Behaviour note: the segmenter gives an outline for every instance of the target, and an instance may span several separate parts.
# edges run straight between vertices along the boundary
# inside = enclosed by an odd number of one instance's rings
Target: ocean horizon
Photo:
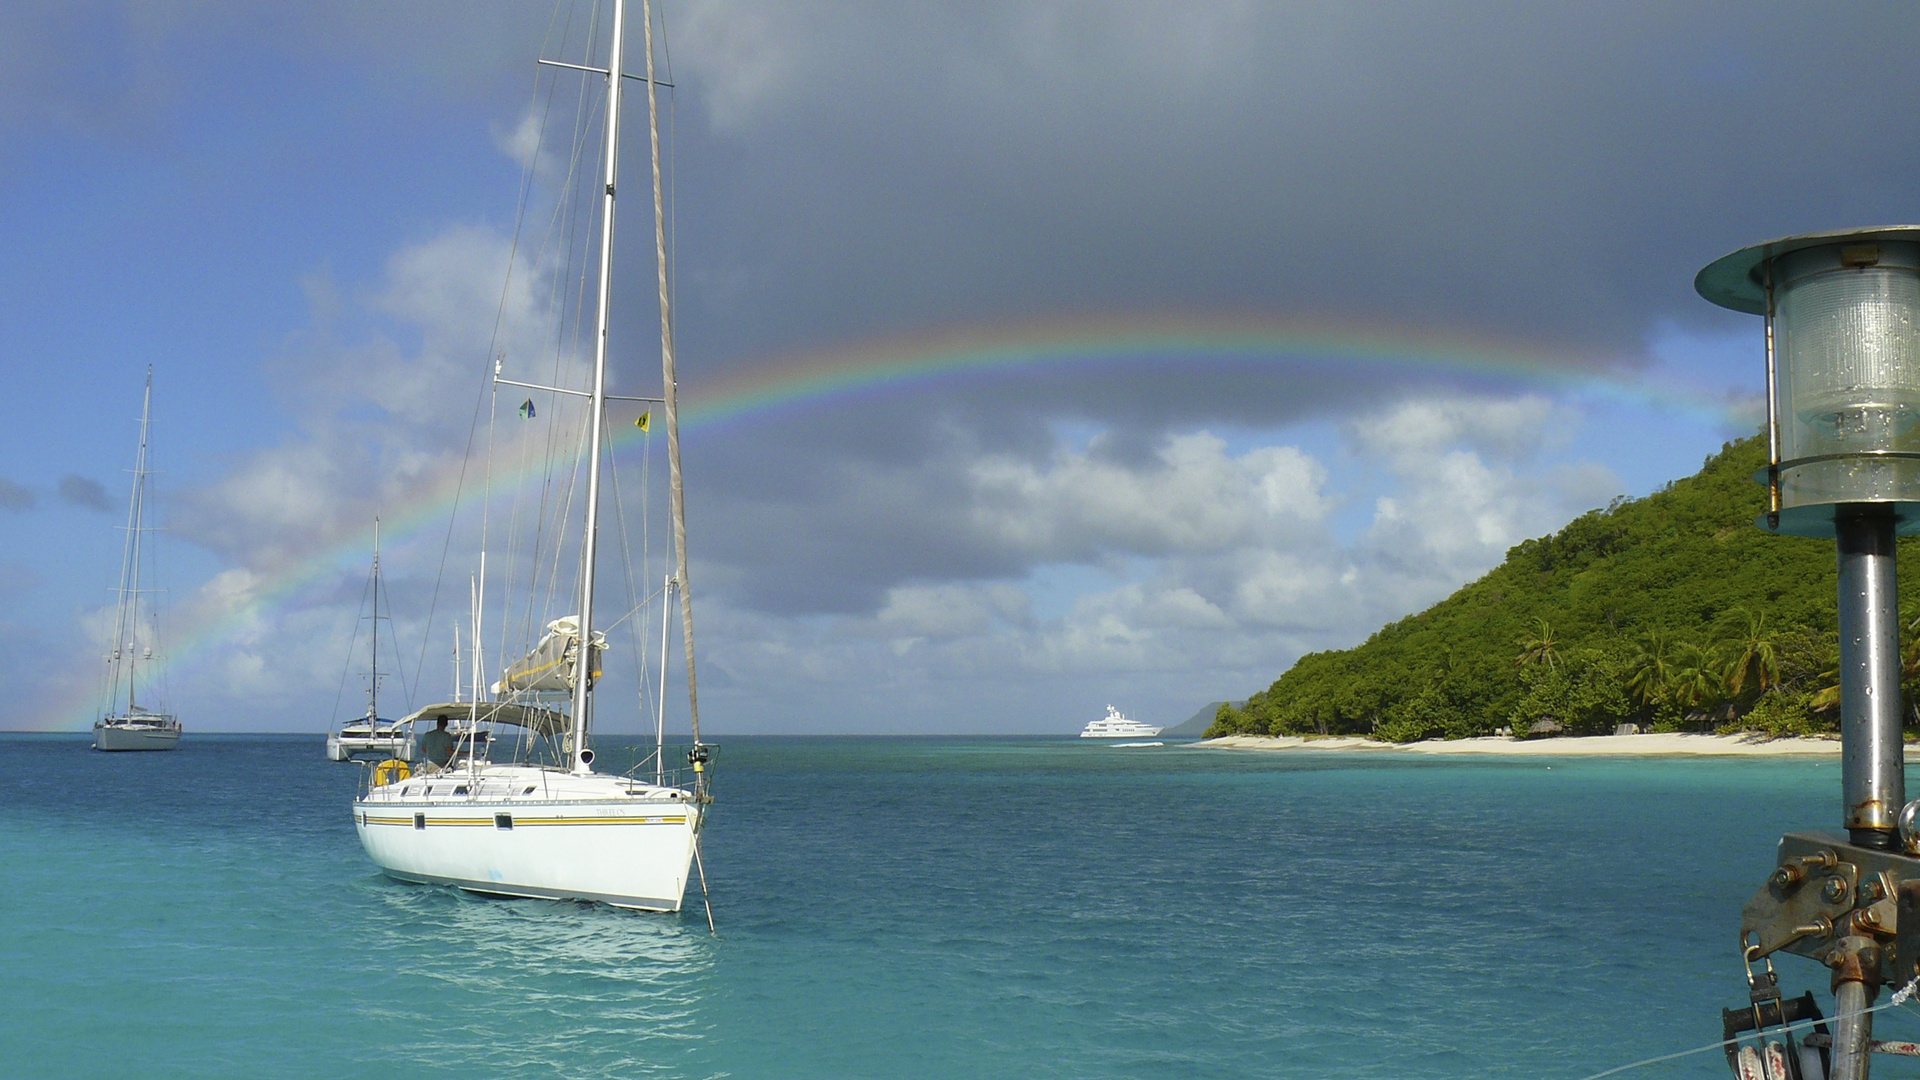
[[[323,759],[320,735],[190,733],[171,754],[92,754],[85,735],[0,734],[0,914],[7,922],[0,1007],[13,1076],[1084,1077],[1580,1077],[1719,1039],[1719,1012],[1746,997],[1735,940],[1741,904],[1765,881],[1782,830],[1830,827],[1839,814],[1838,765],[1807,759],[1434,758],[1370,753],[1232,753],[1168,745],[1125,749],[1059,736],[720,736],[715,805],[704,848],[718,936],[708,934],[696,884],[679,915],[641,915],[593,905],[485,898],[385,879],[361,851],[347,811],[361,770]],[[1623,1075],[1723,1077],[1726,1059],[1715,1050]],[[1825,969],[1791,956],[1780,961],[1783,988],[1827,999]],[[650,744],[618,735],[599,740],[603,768],[631,765]],[[1882,1037],[1920,1036],[1920,1018],[1911,1005],[1879,1014]]]

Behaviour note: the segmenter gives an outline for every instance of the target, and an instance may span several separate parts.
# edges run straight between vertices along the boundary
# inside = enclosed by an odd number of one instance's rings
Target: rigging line
[[[545,129],[544,116],[535,145],[524,166],[520,186],[516,201],[515,223],[510,243],[509,256],[491,332],[487,355],[490,360],[498,354],[498,345],[505,315],[505,309],[517,265],[517,255],[523,231],[523,224],[536,170]],[[530,97],[529,114],[540,103],[539,87],[540,75],[536,64]],[[550,18],[548,34],[550,38],[552,22]]]
[[[644,598],[635,602],[635,606],[608,626],[602,632],[607,632],[633,616],[643,607],[650,605],[653,599],[661,595],[665,590],[659,589],[654,591]]]
[[[558,569],[564,554],[564,543],[557,538],[553,546],[553,567],[548,579],[545,598],[541,600],[537,569],[526,612],[526,632],[529,643],[534,639],[534,609],[537,604],[551,611],[554,594],[558,587]],[[558,405],[555,410],[555,418],[549,425],[547,470],[538,527],[543,530],[549,517],[547,510],[560,432],[565,428],[558,420],[567,405]],[[572,322],[573,346],[578,349],[580,331],[584,318],[583,310],[588,259],[583,250],[579,261],[581,268]],[[579,208],[584,195],[570,182],[567,189],[571,194],[568,234],[568,262],[572,261],[573,242],[571,238],[583,235],[578,228],[580,216]],[[586,142],[579,133],[579,124],[598,111],[598,102],[589,110],[586,105],[584,81],[581,93],[582,106],[576,115],[582,119],[576,124],[575,155],[576,163],[582,153]],[[573,490],[578,478],[578,455],[569,477],[560,520],[564,521],[570,513]],[[562,322],[554,356],[553,381],[558,384],[562,356],[565,352],[566,324]],[[603,148],[596,157],[596,169],[605,162]],[[589,200],[589,226],[594,218],[591,208],[597,205]]]
[[[152,696],[160,702],[162,711],[167,710],[171,701],[168,656],[165,646],[166,638],[163,632],[164,614],[160,603],[156,602],[149,606],[150,639],[153,655],[148,664],[150,688],[154,689]],[[162,557],[161,546],[156,542],[148,546],[152,580],[157,584],[167,581],[161,565]],[[158,471],[150,468],[147,495],[156,508],[160,505],[157,487]],[[169,590],[157,588],[152,591],[157,595],[164,595]],[[156,526],[151,530],[157,533],[167,531],[161,526]]]
[[[561,272],[554,275],[554,288],[550,290],[549,311],[564,311],[568,276],[563,269],[573,261],[574,238],[577,234],[578,206],[580,197],[575,180],[586,143],[581,133],[590,116],[586,82],[581,80],[573,113],[573,135],[567,173],[558,189],[543,248],[553,250],[556,231],[567,240],[560,262]],[[539,602],[541,553],[547,510],[552,494],[555,452],[558,443],[559,417],[551,413],[545,429],[546,443],[540,503],[535,518],[525,610],[520,620],[523,642],[530,648],[534,638],[534,611]],[[566,318],[554,318],[555,333],[552,382],[557,384],[567,333]],[[585,46],[589,54],[598,35],[598,5],[590,6]],[[574,318],[576,343],[578,315]],[[502,621],[504,632],[509,616]]]
[[[586,441],[588,437],[588,424],[583,420],[579,442],[558,521],[570,520],[574,495],[577,489]],[[579,332],[584,323],[584,303],[589,262],[583,250],[581,261],[580,286],[576,293],[576,310],[574,322],[575,346],[579,346]],[[559,585],[558,571],[564,553],[562,544],[556,543],[554,547],[554,561],[545,603],[550,611]],[[598,198],[588,202],[588,237],[594,231],[591,227],[601,211]],[[600,175],[606,165],[604,145],[596,152],[595,175]],[[556,382],[558,370],[558,354],[556,354]]]
[[[118,696],[123,673],[123,651],[126,646],[128,603],[130,569],[138,550],[135,544],[138,522],[137,513],[142,492],[139,472],[143,468],[147,433],[145,417],[150,408],[151,372],[149,367],[143,409],[143,416],[136,456],[135,481],[131,489],[123,549],[123,557],[116,588],[116,620],[113,640],[109,658],[110,668],[103,716],[111,718]]]
[[[561,273],[555,273],[546,303],[550,315],[563,311],[568,277],[563,269],[572,261],[572,239],[577,232],[565,224],[577,218],[574,176],[578,175],[583,145],[581,133],[589,106],[584,80],[574,99],[572,145],[566,157],[566,173],[559,187],[541,244],[544,253],[555,249],[555,233],[566,237],[566,246],[559,262]],[[523,645],[530,649],[534,640],[534,612],[540,591],[540,556],[543,521],[553,482],[553,453],[559,418],[549,414],[545,428],[545,467],[541,481],[540,509],[535,518],[524,614],[518,620]],[[566,334],[566,318],[553,316],[555,334],[552,383],[558,384]],[[507,655],[507,631],[516,620],[510,606],[501,619],[501,655]],[[599,34],[599,7],[588,11],[588,51]],[[545,140],[545,128],[551,116],[551,105],[559,84],[556,80],[547,97],[547,111],[541,114],[541,145]],[[568,15],[566,37],[572,38],[572,15]],[[518,522],[518,491],[514,519]]]
[[[651,536],[650,527],[650,504],[651,450],[652,442],[650,435],[642,441],[642,449],[640,507],[641,521],[641,570],[649,582],[656,576],[652,574],[650,547]],[[663,701],[666,690],[664,663],[658,677],[658,696],[655,702]],[[641,633],[637,628],[635,634]],[[654,709],[656,716],[659,710]]]
[[[651,593],[644,601],[636,601],[631,546],[618,478],[617,464],[618,456],[610,453],[608,459],[616,507],[616,519],[619,525],[625,586],[630,609],[619,618],[610,623],[603,632],[609,634],[644,607],[650,609],[652,597]],[[644,716],[653,714],[652,702],[653,680],[641,649],[641,626],[628,633],[635,671],[638,673],[636,689],[637,700]],[[659,691],[664,696],[664,680]],[[644,552],[641,566],[645,569]]]
[[[440,565],[434,569],[434,591],[426,606],[426,628],[420,631],[420,654],[410,683],[404,670],[398,674],[410,706],[420,678],[426,672],[426,647],[434,636],[434,619],[440,610],[440,587],[444,582],[447,569],[447,555],[453,547],[453,525],[458,522],[461,497],[467,490],[467,462],[474,449],[474,434],[480,425],[480,403],[489,398],[483,392],[474,396],[474,412],[467,424],[467,446],[461,450],[461,472],[453,487],[453,507],[447,511],[447,533],[440,547]],[[537,66],[534,75],[534,94],[540,94],[540,73]],[[492,390],[492,371],[488,371],[484,390]],[[521,227],[515,224],[515,247]],[[490,347],[487,359],[492,359],[493,353]],[[503,303],[505,307],[505,288],[502,289]],[[532,161],[528,161],[528,171],[532,171]],[[509,260],[509,276],[514,271]],[[396,641],[396,655],[400,652]]]
[[[448,523],[437,568],[425,626],[422,632],[421,648],[414,678],[415,683],[424,674],[426,660],[425,656],[437,611],[437,605],[461,500],[464,494],[464,484],[478,422],[481,403],[487,399],[486,390],[491,386],[491,373],[489,369],[484,372],[485,380],[476,396],[466,444],[461,455],[461,463],[456,482],[456,488],[448,516]],[[406,692],[409,701],[413,700],[414,686],[407,686]]]
[[[1653,1057],[1608,1069],[1580,1078],[1580,1080],[1595,1080],[1651,1065],[1725,1048],[1740,1041],[1740,1036],[1685,1050]],[[1884,1003],[1861,1010],[1856,1015],[1866,1015],[1905,1004],[1920,985],[1920,976],[1916,976]],[[1769,1032],[1783,1034],[1835,1021],[1848,1014],[1839,1014],[1832,1017],[1809,1019],[1756,1031],[1750,1037],[1758,1038]]]
[[[399,677],[403,695],[406,701],[409,713],[413,712],[415,686],[409,686],[404,667],[404,654],[399,647],[397,635],[397,625],[391,616],[391,598],[389,594],[387,620],[389,624],[389,636],[393,646],[395,673]],[[373,635],[377,643],[379,623],[379,593],[376,588],[374,595],[374,616]],[[423,639],[423,646],[421,664],[425,664],[424,655],[425,643]]]
[[[608,470],[614,498],[622,559],[625,591],[631,608],[637,610],[631,554],[631,543],[618,480],[617,455],[609,452],[607,456]],[[630,644],[633,655],[634,669],[638,673],[636,690],[643,711],[647,703],[645,693],[648,687],[647,673],[640,651],[639,634],[629,633]],[[602,632],[608,635],[632,614],[631,609],[627,614],[605,627]]]
[[[364,617],[367,601],[367,593],[371,586],[371,574],[367,583],[363,587],[363,592],[350,635],[349,644],[336,694],[336,698],[330,715],[337,724],[340,719],[338,709],[344,693],[344,685],[351,668],[354,648],[357,644],[357,631],[359,623]]]

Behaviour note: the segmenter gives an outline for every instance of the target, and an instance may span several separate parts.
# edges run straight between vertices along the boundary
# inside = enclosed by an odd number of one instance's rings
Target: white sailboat
[[[586,496],[576,612],[548,622],[546,634],[525,659],[507,667],[485,701],[476,675],[472,699],[426,706],[401,722],[411,730],[455,724],[449,736],[416,735],[418,769],[393,759],[379,764],[353,807],[355,827],[368,855],[389,876],[406,881],[449,885],[489,895],[596,901],[627,908],[670,912],[680,910],[690,873],[699,863],[699,841],[709,798],[708,747],[700,742],[678,435],[676,385],[664,231],[650,3],[642,3],[647,61],[642,81],[647,90],[660,306],[663,390],[662,404],[669,452],[670,508],[676,569],[662,600],[678,593],[693,739],[688,784],[664,766],[664,690],[661,695],[651,776],[596,773],[589,736],[604,640],[595,623],[595,570],[605,433],[607,352],[623,66],[624,0],[614,0],[607,67],[541,62],[598,73],[605,82],[605,132],[595,347],[591,389],[584,393],[504,379],[496,362],[495,383],[584,397],[587,411]],[[542,739],[557,749],[557,761],[494,762],[473,737],[502,725],[521,730],[523,745]],[[474,671],[481,670],[478,630],[484,584],[475,588]]]
[[[382,612],[379,536],[379,521],[376,517],[374,527],[373,555],[368,584],[372,614],[367,618],[371,623],[367,708],[364,716],[346,722],[327,736],[326,755],[331,760],[343,762],[360,757],[411,758],[405,730],[395,721],[380,718],[378,711],[379,691],[383,674],[379,667],[380,622],[389,620]]]
[[[153,605],[142,606],[141,597],[158,592],[150,587],[143,589],[142,570],[152,553],[145,549],[145,534],[156,531],[148,519],[150,429],[152,369],[148,368],[121,572],[117,589],[118,606],[113,644],[109,657],[104,706],[93,726],[93,749],[104,751],[155,751],[177,749],[182,726],[176,717],[157,706],[153,674],[158,670],[155,654]]]

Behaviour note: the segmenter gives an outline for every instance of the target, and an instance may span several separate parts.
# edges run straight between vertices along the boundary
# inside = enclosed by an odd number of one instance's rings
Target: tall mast
[[[666,418],[669,463],[670,503],[690,710],[691,738],[696,747],[701,745],[694,654],[694,635],[686,537],[684,497],[677,415],[677,380],[673,342],[667,256],[665,243],[656,84],[654,77],[651,0],[642,0],[646,51],[645,81],[648,105],[656,261],[659,298],[663,379],[663,406]]]
[[[607,74],[607,92],[605,162],[593,384],[588,403],[590,430],[586,523],[583,539],[580,613],[573,699],[571,766],[575,773],[590,772],[586,743],[590,717],[594,593],[606,368],[610,306],[620,110],[622,85],[624,0],[615,0]]]
[[[142,524],[142,493],[150,411],[152,368],[149,364],[143,401],[143,409],[123,551],[123,560],[117,595],[116,625],[111,655],[112,671],[107,702],[107,713],[111,718],[119,696],[120,680],[124,674],[128,684],[128,713],[133,707],[133,648],[127,637],[129,629],[137,630],[138,563],[140,552],[139,536]]]
[[[148,474],[147,463],[149,433],[152,371],[150,364],[144,393],[139,448],[137,453],[132,508],[132,533],[131,540],[132,562],[130,571],[131,589],[127,605],[129,612],[129,629],[133,638],[129,644],[126,668],[127,676],[127,715],[132,716],[135,710],[136,668],[139,656],[139,608],[142,537],[144,530],[144,491]]]
[[[369,735],[374,734],[374,723],[377,719],[377,694],[380,674],[378,670],[378,624],[380,620],[380,604],[379,519],[376,515],[374,525],[372,576],[372,636],[370,657],[369,722]]]

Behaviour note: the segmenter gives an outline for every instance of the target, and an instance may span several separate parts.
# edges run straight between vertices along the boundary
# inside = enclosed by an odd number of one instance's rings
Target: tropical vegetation
[[[1832,541],[1771,536],[1755,526],[1766,496],[1752,476],[1764,465],[1765,441],[1756,437],[1727,444],[1696,473],[1642,499],[1622,499],[1576,519],[1557,533],[1516,545],[1499,567],[1427,610],[1384,627],[1355,648],[1304,655],[1274,683],[1238,707],[1222,706],[1207,734],[1361,735],[1397,742],[1494,734],[1608,734],[1625,722],[1653,730],[1746,730],[1785,735],[1835,731],[1838,719],[1835,547]],[[1920,619],[1903,633],[1908,724],[1920,727]],[[1901,606],[1908,618],[1920,614],[1920,539],[1900,541]]]

